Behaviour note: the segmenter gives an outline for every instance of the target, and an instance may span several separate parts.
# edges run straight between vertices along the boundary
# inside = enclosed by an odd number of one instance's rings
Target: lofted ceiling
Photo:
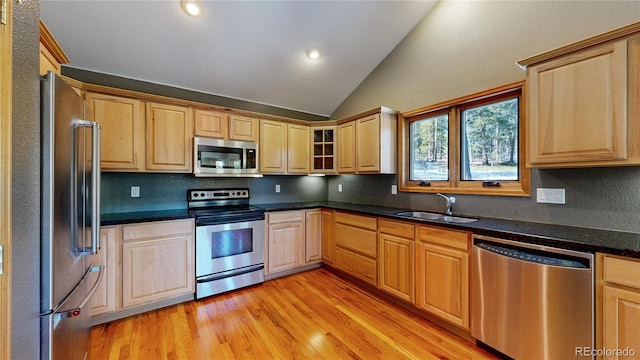
[[[70,59],[69,67],[109,74],[270,105],[328,117],[375,68],[432,8],[435,1],[203,1],[203,15],[197,18],[189,17],[182,11],[179,0],[111,1],[85,0],[75,1],[41,0],[40,5],[41,17]],[[319,47],[322,53],[320,59],[313,61],[307,59],[304,52],[311,47]]]

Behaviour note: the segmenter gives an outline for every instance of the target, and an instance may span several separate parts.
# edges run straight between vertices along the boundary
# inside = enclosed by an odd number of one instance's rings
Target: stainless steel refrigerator
[[[85,119],[88,112],[84,101],[73,89],[54,73],[50,72],[41,79],[41,112],[42,126],[41,149],[42,153],[41,192],[41,333],[40,350],[42,359],[84,359],[88,357],[90,334],[90,300],[101,280],[105,268],[90,263],[88,255],[96,253],[99,247],[100,213],[100,130],[99,124]]]

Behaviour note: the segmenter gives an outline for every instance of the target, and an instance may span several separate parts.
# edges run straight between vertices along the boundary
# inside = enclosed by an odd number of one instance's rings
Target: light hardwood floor
[[[91,335],[90,359],[334,359],[497,359],[484,350],[443,330],[430,322],[409,312],[369,294],[350,283],[323,269],[315,270],[269,281],[264,284],[196,301],[189,302],[93,327]]]

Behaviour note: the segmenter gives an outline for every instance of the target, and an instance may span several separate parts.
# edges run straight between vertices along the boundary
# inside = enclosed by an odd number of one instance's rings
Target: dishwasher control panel
[[[545,265],[554,266],[575,268],[588,269],[589,267],[577,259],[573,259],[568,256],[564,256],[553,253],[544,253],[546,252],[530,249],[520,248],[516,249],[505,246],[487,242],[476,242],[474,245],[479,248],[498,254],[511,258],[518,259],[523,261]]]

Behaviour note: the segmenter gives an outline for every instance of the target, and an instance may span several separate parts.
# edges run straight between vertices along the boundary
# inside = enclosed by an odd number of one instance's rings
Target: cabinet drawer
[[[460,231],[449,230],[435,227],[419,226],[418,234],[418,238],[422,241],[440,245],[464,250],[468,250],[469,233]]]
[[[295,211],[286,211],[272,212],[268,213],[268,224],[271,224],[287,222],[299,222],[303,221],[304,212],[297,210]]]
[[[189,219],[187,220],[178,220],[170,221],[150,222],[137,224],[125,225],[123,227],[123,240],[124,242],[137,240],[160,237],[167,237],[177,235],[192,234],[194,230],[194,219]]]
[[[345,248],[370,257],[375,258],[377,254],[377,237],[375,232],[346,225],[337,223],[335,226],[335,246]]]
[[[377,219],[375,218],[345,213],[339,212],[335,212],[335,222],[349,225],[365,229],[376,231],[377,229]]]
[[[414,238],[415,226],[412,224],[402,222],[380,219],[378,223],[379,232],[383,233],[393,235],[404,238],[413,240]]]
[[[373,285],[377,285],[377,264],[375,260],[369,258],[352,252],[341,248],[336,248],[335,254],[334,265],[335,267],[348,273]]]
[[[603,262],[603,268],[604,280],[607,282],[640,289],[640,261],[628,260],[615,257],[605,256]]]

